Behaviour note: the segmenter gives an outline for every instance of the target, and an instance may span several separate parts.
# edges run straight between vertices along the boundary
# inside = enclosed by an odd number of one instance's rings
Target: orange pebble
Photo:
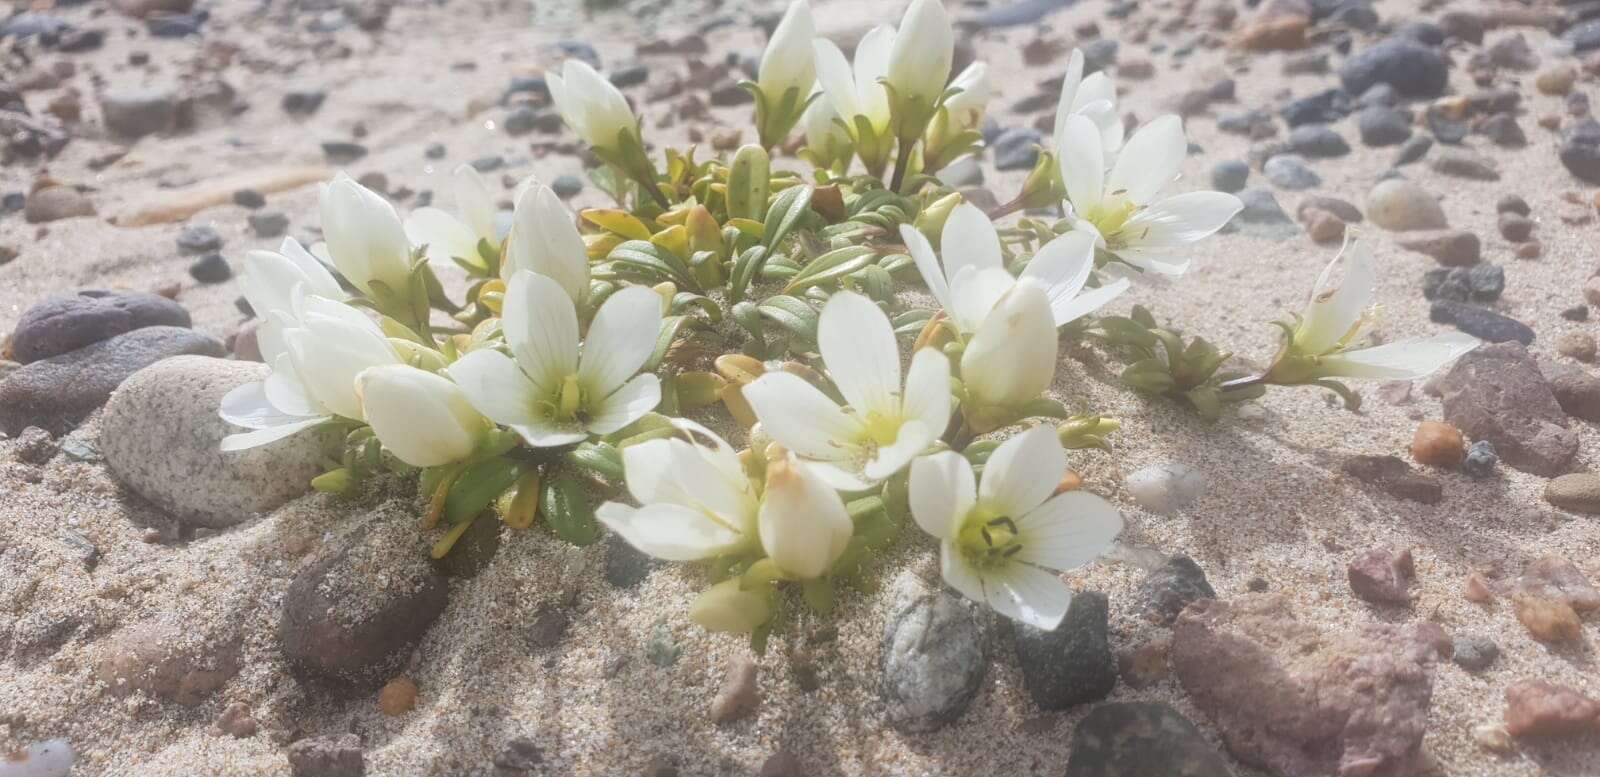
[[[379,692],[378,705],[382,713],[389,716],[400,716],[410,711],[415,707],[418,691],[416,684],[409,678],[402,676],[390,681]]]
[[[1417,427],[1411,448],[1412,455],[1420,463],[1445,468],[1453,468],[1459,465],[1465,454],[1465,441],[1461,432],[1450,424],[1434,421],[1424,421]]]

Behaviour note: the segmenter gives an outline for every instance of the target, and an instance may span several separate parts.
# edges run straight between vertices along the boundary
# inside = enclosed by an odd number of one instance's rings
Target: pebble
[[[1516,617],[1534,638],[1540,641],[1550,643],[1576,641],[1582,638],[1582,624],[1573,608],[1565,602],[1526,594],[1518,594],[1512,597]]]
[[[884,641],[881,690],[889,723],[901,732],[922,733],[934,731],[961,717],[969,707],[986,673],[983,630],[964,601],[943,592],[924,595],[906,604],[890,618]]]
[[[1228,763],[1192,722],[1171,706],[1161,702],[1113,702],[1096,706],[1078,723],[1073,736],[1066,768],[1066,777],[1223,777],[1231,777],[1233,773]]]
[[[1301,199],[1297,212],[1310,208],[1316,208],[1333,214],[1343,222],[1353,224],[1362,222],[1364,218],[1360,210],[1353,204],[1340,198],[1322,195],[1308,195]]]
[[[86,289],[78,292],[49,296],[24,311],[11,335],[10,345],[12,358],[24,364],[69,352],[123,333],[148,326],[190,327],[191,321],[188,312],[179,304],[159,295],[142,292],[120,292]]]
[[[220,283],[229,279],[234,275],[231,268],[221,254],[212,253],[201,257],[192,263],[189,268],[190,275],[198,282],[208,284]]]
[[[1479,440],[1470,445],[1462,462],[1462,470],[1470,476],[1477,478],[1491,477],[1498,462],[1498,456],[1492,443],[1486,440]]]
[[[284,94],[279,105],[283,111],[292,115],[301,116],[308,116],[318,111],[326,99],[326,92],[321,90],[294,90]]]
[[[1291,191],[1300,191],[1316,187],[1323,181],[1306,163],[1303,158],[1290,154],[1279,154],[1268,159],[1261,170],[1265,178],[1281,188]]]
[[[49,185],[33,192],[27,197],[24,209],[24,220],[32,224],[47,223],[65,219],[97,215],[93,201],[73,187],[62,185]]]
[[[1587,472],[1563,474],[1547,482],[1544,492],[1544,499],[1552,505],[1561,509],[1586,514],[1600,514],[1600,475]]]
[[[388,682],[380,691],[378,698],[378,706],[382,714],[391,717],[401,716],[415,708],[419,690],[414,681],[406,677],[402,676]]]
[[[762,764],[756,777],[805,777],[807,773],[796,757],[786,751],[780,750],[767,758]],[[1024,2],[1011,5],[1027,5],[1032,0],[1024,0]]]
[[[176,245],[181,254],[201,254],[218,251],[222,248],[224,241],[220,234],[210,226],[201,225],[184,227],[176,239]]]
[[[93,674],[114,696],[123,697],[138,691],[186,706],[198,705],[233,678],[240,669],[240,639],[228,635],[195,633],[189,625],[170,626],[155,622],[126,627],[97,645],[93,661]]]
[[[1595,337],[1587,332],[1581,331],[1570,331],[1560,336],[1557,341],[1557,350],[1562,355],[1586,363],[1593,362],[1597,354],[1597,345]]]
[[[1301,230],[1282,208],[1273,194],[1265,189],[1248,188],[1237,193],[1243,207],[1225,227],[1224,231],[1238,231],[1280,241],[1295,237]]]
[[[1210,174],[1213,188],[1219,191],[1230,193],[1238,192],[1245,187],[1250,171],[1249,164],[1239,160],[1225,160],[1215,163]]]
[[[1502,212],[1497,219],[1497,226],[1503,237],[1514,242],[1523,242],[1530,237],[1535,223],[1525,216],[1510,212]]]
[[[551,184],[552,190],[563,199],[569,199],[575,196],[583,190],[584,186],[583,180],[576,175],[564,174],[557,177]]]
[[[1443,299],[1462,301],[1494,302],[1504,290],[1504,271],[1499,266],[1484,262],[1470,267],[1441,267],[1430,269],[1425,273],[1423,287],[1424,295],[1428,300]]]
[[[1452,661],[1467,671],[1480,671],[1487,668],[1497,660],[1500,651],[1498,645],[1488,637],[1480,635],[1457,635],[1452,642],[1453,646]]]
[[[257,733],[259,727],[248,704],[241,701],[235,701],[227,704],[214,722],[214,726],[217,732],[241,739],[252,737]]]
[[[1409,604],[1411,599],[1410,589],[1415,580],[1415,570],[1412,552],[1408,549],[1396,553],[1385,548],[1374,548],[1361,553],[1347,565],[1347,577],[1352,593],[1365,601],[1382,604]]]
[[[1315,242],[1321,244],[1329,244],[1342,241],[1346,232],[1346,223],[1335,215],[1323,209],[1314,207],[1300,209],[1299,216],[1306,226],[1308,236]]]
[[[366,772],[366,764],[359,737],[351,732],[337,737],[331,736],[314,737],[298,740],[287,747],[287,756],[291,777],[363,777]]]
[[[1431,163],[1432,169],[1444,175],[1483,181],[1498,181],[1500,176],[1491,163],[1471,153],[1457,149],[1447,149],[1435,155]]]
[[[1402,167],[1420,161],[1432,148],[1434,142],[1432,138],[1424,135],[1415,135],[1402,143],[1396,155],[1394,167]]]
[[[1217,120],[1217,128],[1225,133],[1257,138],[1266,137],[1275,133],[1276,129],[1270,114],[1260,109],[1251,109],[1245,111],[1222,114]]]
[[[1548,554],[1531,563],[1516,581],[1517,589],[1521,592],[1565,603],[1576,611],[1585,612],[1600,609],[1600,593],[1577,566],[1563,557]]]
[[[1325,124],[1306,124],[1294,128],[1287,139],[1290,146],[1295,152],[1311,158],[1328,158],[1346,155],[1350,152],[1350,145],[1335,131]]]
[[[544,759],[543,749],[528,736],[518,736],[509,740],[503,748],[493,759],[496,777],[534,773],[543,765]]]
[[[1190,603],[1203,599],[1214,599],[1216,595],[1204,572],[1192,558],[1184,555],[1174,555],[1150,572],[1137,588],[1135,610],[1148,620],[1164,626],[1172,624]]]
[[[1573,124],[1563,131],[1559,151],[1559,158],[1568,171],[1579,178],[1590,183],[1600,183],[1600,123],[1592,119],[1585,119]]]
[[[1474,131],[1487,138],[1496,145],[1508,148],[1519,148],[1527,144],[1527,138],[1525,133],[1512,115],[1508,113],[1500,113],[1485,118],[1474,125]]]
[[[239,430],[216,415],[223,395],[241,384],[266,377],[270,370],[265,365],[197,356],[178,356],[140,370],[127,379],[107,404],[100,423],[100,447],[109,468],[119,481],[183,523],[213,528],[229,526],[274,509],[309,489],[309,480],[322,472],[322,448],[329,438],[327,433],[308,432],[245,451],[220,453],[218,446],[223,436]]]
[[[172,88],[160,87],[109,90],[101,95],[100,106],[102,117],[108,129],[123,138],[136,139],[147,135],[170,132],[177,128],[179,120],[177,94]]]
[[[659,561],[642,553],[626,542],[613,538],[605,542],[605,560],[602,572],[604,579],[614,587],[626,589],[635,587],[647,577],[649,573],[661,565]]]
[[[0,431],[13,435],[30,425],[37,425],[59,435],[104,403],[118,385],[140,369],[168,357],[186,354],[221,356],[227,352],[220,341],[189,329],[170,326],[150,326],[123,333],[78,349],[27,364],[10,374],[0,385]]]
[[[1449,469],[1453,469],[1459,465],[1465,454],[1465,442],[1460,430],[1448,424],[1436,421],[1423,421],[1418,427],[1414,435],[1411,447],[1412,456],[1421,464]]]
[[[1469,231],[1445,229],[1435,230],[1418,230],[1410,231],[1396,237],[1396,243],[1405,249],[1428,255],[1446,267],[1462,267],[1477,264],[1481,257],[1481,242],[1477,235]],[[1369,201],[1369,211],[1373,206]],[[1374,214],[1375,222],[1378,215]]]
[[[722,685],[712,703],[710,711],[711,721],[718,723],[728,722],[752,714],[759,702],[759,694],[757,682],[758,668],[754,660],[745,655],[736,655],[730,665]]]
[[[1144,509],[1159,514],[1172,514],[1191,503],[1205,492],[1206,480],[1203,473],[1185,464],[1177,462],[1167,462],[1143,468],[1127,476],[1125,485],[1137,504]]]
[[[1348,58],[1340,68],[1340,79],[1346,91],[1358,95],[1377,83],[1387,83],[1399,93],[1409,97],[1435,97],[1441,95],[1448,81],[1448,61],[1433,48],[1405,38],[1389,38],[1371,46]]]
[[[1580,54],[1600,47],[1600,19],[1591,19],[1570,27],[1562,34],[1562,38],[1573,47],[1574,52]]]
[[[1578,72],[1576,67],[1570,64],[1564,64],[1553,65],[1541,70],[1535,75],[1534,82],[1538,91],[1546,95],[1557,96],[1566,95],[1572,88],[1578,77]]]
[[[1600,721],[1600,703],[1575,689],[1540,679],[1523,679],[1507,687],[1505,694],[1507,705],[1504,717],[1506,731],[1513,736],[1521,738],[1542,738],[1590,735]]]
[[[1538,258],[1542,253],[1542,245],[1539,241],[1535,239],[1516,245],[1514,255],[1519,259],[1529,260]]]
[[[1527,203],[1521,196],[1514,194],[1508,194],[1500,197],[1496,203],[1496,212],[1500,214],[1511,213],[1525,217],[1530,215],[1531,209]]]
[[[1103,699],[1110,693],[1117,681],[1117,664],[1111,650],[1108,635],[1108,602],[1104,594],[1094,591],[1082,591],[1074,594],[1062,622],[1053,631],[1045,631],[1023,623],[1014,624],[1014,641],[1024,686],[1039,709],[1049,711],[1062,710]]]
[[[1034,166],[1038,157],[1038,146],[1043,140],[1042,133],[1031,127],[1014,127],[1003,131],[994,142],[992,152],[996,168],[1002,170],[1027,170]]]
[[[1449,324],[1488,343],[1516,342],[1525,345],[1531,344],[1535,336],[1534,331],[1527,325],[1496,312],[1470,303],[1441,299],[1433,302],[1430,311],[1430,319],[1436,323]]]
[[[0,760],[0,777],[67,777],[72,771],[75,760],[75,751],[66,739],[52,739],[34,743],[8,754],[4,760]]]
[[[1365,211],[1373,223],[1386,230],[1401,231],[1441,229],[1448,226],[1444,213],[1433,195],[1415,183],[1403,179],[1391,178],[1381,181],[1370,190],[1367,196]]]
[[[1515,342],[1483,345],[1459,359],[1447,374],[1436,380],[1436,389],[1443,399],[1444,419],[1462,430],[1469,438],[1491,441],[1496,451],[1508,464],[1538,474],[1552,476],[1562,473],[1578,450],[1578,440],[1549,383],[1523,345]]]
[[[1357,128],[1363,143],[1369,146],[1377,147],[1401,144],[1412,136],[1412,132],[1410,119],[1402,112],[1390,107],[1374,105],[1364,108],[1357,114]]]
[[[328,141],[321,143],[321,148],[327,160],[333,164],[345,164],[359,160],[367,155],[368,151],[367,147],[358,143],[346,141]]]
[[[1391,496],[1429,504],[1437,503],[1442,497],[1442,484],[1435,478],[1413,472],[1409,464],[1398,457],[1390,455],[1359,454],[1348,457],[1339,465],[1342,471],[1362,481],[1378,485]]]
[[[289,219],[286,214],[275,212],[268,212],[252,213],[247,216],[247,222],[254,235],[259,238],[267,239],[281,237],[288,231]]]
[[[1342,89],[1334,88],[1288,102],[1280,111],[1280,115],[1291,128],[1305,124],[1328,124],[1339,121],[1349,115],[1354,108],[1350,93]]]

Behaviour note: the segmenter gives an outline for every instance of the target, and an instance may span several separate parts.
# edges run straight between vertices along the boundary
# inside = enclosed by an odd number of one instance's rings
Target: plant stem
[[[915,147],[915,140],[909,142],[902,138],[898,144],[897,160],[890,189],[897,194],[901,193],[900,189],[906,174],[911,155]]]
[[[1247,388],[1265,383],[1266,379],[1266,374],[1249,376],[1226,381],[1218,385],[1218,391],[1223,392]]]

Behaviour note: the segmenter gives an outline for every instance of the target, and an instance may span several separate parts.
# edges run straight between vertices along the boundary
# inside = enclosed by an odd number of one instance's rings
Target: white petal
[[[459,386],[475,409],[491,420],[503,425],[531,424],[537,421],[539,414],[535,407],[536,395],[534,386],[510,357],[491,349],[482,349],[468,353],[445,369],[452,380]]]
[[[979,486],[978,498],[981,503],[1001,515],[1015,519],[1028,513],[1043,503],[1058,485],[1066,469],[1065,452],[1052,425],[1039,425],[1031,428],[1007,440],[995,449],[986,462]]]
[[[525,270],[550,277],[563,287],[574,303],[581,303],[588,294],[590,275],[585,245],[570,213],[551,188],[534,182],[519,194],[513,216],[513,223],[507,246],[507,274]]]
[[[825,98],[832,103],[836,112],[849,124],[854,116],[861,114],[861,108],[849,62],[837,45],[823,37],[814,41],[813,48],[818,81],[822,88]]]
[[[1058,337],[1048,299],[1042,290],[1029,282],[1013,286],[985,318],[961,356],[960,375],[974,404],[979,405],[1009,406],[1029,402],[1048,389],[1054,378]]]
[[[596,518],[634,547],[645,554],[668,561],[681,562],[709,559],[738,548],[746,539],[742,534],[717,522],[705,514],[682,506],[670,504],[648,504],[640,509],[614,502],[606,502],[596,512]]]
[[[850,406],[860,415],[871,412],[894,413],[898,411],[901,382],[899,354],[892,326],[885,314],[867,297],[848,291],[838,291],[824,304],[818,324],[818,344],[827,371]]]
[[[427,246],[427,255],[430,261],[442,264],[450,264],[452,257],[458,257],[474,263],[482,263],[477,248],[479,238],[468,226],[456,217],[438,208],[426,207],[413,211],[405,223],[405,232],[412,243]]]
[[[662,317],[662,297],[652,289],[641,286],[630,286],[617,291],[604,301],[595,315],[585,339],[578,375],[585,388],[602,396],[608,395],[636,374],[653,352],[660,332]]]
[[[356,377],[356,387],[362,402],[365,419],[385,449],[402,461],[416,467],[433,467],[467,459],[475,451],[487,432],[486,420],[473,409],[461,389],[445,377],[408,365],[395,364],[368,368]]]
[[[1080,49],[1074,48],[1070,54],[1067,68],[1063,78],[1053,128],[1053,134],[1059,146],[1061,144],[1068,117],[1076,111],[1077,96],[1083,76],[1085,65],[1085,58]]]
[[[762,427],[774,440],[804,458],[835,461],[855,456],[866,433],[860,421],[845,414],[834,401],[800,377],[786,372],[768,372],[742,389],[743,395],[760,421]]]
[[[1007,270],[997,268],[981,269],[966,267],[953,277],[951,283],[951,307],[947,309],[951,320],[959,331],[965,334],[974,333],[998,303],[1018,282]]]
[[[1321,354],[1332,348],[1356,326],[1372,298],[1376,275],[1371,259],[1370,245],[1364,240],[1352,240],[1329,264],[1319,277],[1312,299],[1296,331],[1295,344],[1304,354]],[[1347,265],[1344,278],[1336,287],[1333,283],[1333,273],[1342,262]]]
[[[579,343],[577,314],[573,302],[559,283],[548,277],[521,270],[512,276],[505,297],[502,318],[504,336],[518,362],[541,396],[552,395],[559,390],[561,381],[577,372]]]
[[[631,495],[642,504],[658,502],[669,502],[689,506],[692,502],[673,475],[674,457],[681,455],[694,456],[692,445],[684,441],[673,439],[654,439],[628,446],[621,450],[626,485]]]
[[[931,244],[921,232],[912,225],[902,224],[900,228],[900,234],[925,284],[934,298],[938,301],[940,307],[949,310],[950,306],[949,291],[949,284]]]
[[[539,417],[527,423],[507,425],[533,447],[558,447],[581,442],[588,438],[588,433],[574,422],[559,422],[546,417]]]
[[[887,77],[903,97],[920,99],[926,105],[932,105],[944,90],[951,71],[954,45],[952,26],[941,0],[913,0],[901,19],[894,39]]]
[[[806,0],[794,0],[773,31],[758,68],[758,82],[768,99],[781,100],[784,92],[795,87],[803,97],[815,81],[815,73],[811,42],[815,35],[814,22]]]
[[[987,601],[997,612],[1040,629],[1053,630],[1059,625],[1069,607],[1072,596],[1071,590],[1056,575],[1025,564],[1013,563],[1000,568],[984,580]]]
[[[497,243],[494,222],[496,210],[494,199],[482,177],[471,164],[461,164],[452,172],[452,187],[458,212],[461,220],[470,230],[477,239],[485,239]]]
[[[941,574],[944,581],[970,600],[987,605],[988,598],[982,573],[969,562],[952,538],[945,538],[941,544]]]
[[[654,374],[642,374],[633,377],[605,398],[587,425],[589,431],[598,435],[606,435],[623,429],[654,409],[661,401],[660,379]]]
[[[348,295],[339,284],[325,262],[306,249],[292,237],[285,237],[278,250],[279,254],[288,259],[298,267],[304,275],[308,286],[308,293],[328,299],[338,301],[346,299]]]
[[[953,210],[947,219],[942,232],[940,250],[947,279],[953,280],[962,269],[969,266],[982,270],[1004,267],[999,236],[992,223],[982,211],[969,203],[962,203]]]
[[[304,385],[294,370],[292,357],[285,353],[277,359],[272,372],[261,384],[267,401],[277,410],[289,416],[302,416],[325,415],[328,411],[308,395]]]
[[[1127,278],[1120,278],[1110,281],[1100,287],[1081,293],[1059,306],[1052,303],[1055,323],[1059,328],[1099,309],[1130,288],[1132,282]]]
[[[894,442],[885,446],[880,446],[863,468],[862,473],[865,478],[874,481],[881,481],[899,472],[917,456],[928,449],[938,437],[938,433],[926,424],[917,420],[907,420],[900,425]]]
[[[831,488],[842,493],[864,492],[877,486],[879,482],[868,478],[852,463],[848,465],[811,459],[806,459],[806,465],[808,469]]]
[[[920,421],[936,436],[942,433],[950,421],[952,400],[951,391],[951,370],[948,357],[940,351],[930,346],[918,350],[913,356],[907,376],[901,411],[902,418]]]
[[[1083,232],[1073,231],[1052,240],[1041,248],[1029,262],[1020,277],[1037,283],[1045,290],[1050,302],[1057,326],[1064,324],[1062,314],[1087,281],[1094,267],[1095,235]]]
[[[286,414],[272,404],[265,390],[264,382],[257,381],[239,385],[225,394],[220,403],[219,416],[228,423],[249,429],[262,429],[302,420],[307,416]]]
[[[1209,191],[1187,193],[1161,199],[1142,209],[1126,222],[1120,231],[1124,239],[1143,247],[1180,246],[1200,240],[1213,234],[1224,226],[1243,207],[1242,200],[1231,194]]]
[[[944,451],[919,458],[912,462],[908,488],[909,507],[918,525],[928,534],[941,539],[953,538],[959,530],[960,525],[976,503],[976,481],[971,465],[963,456],[952,451]]]
[[[1155,119],[1137,130],[1118,154],[1107,184],[1110,192],[1125,191],[1129,199],[1136,204],[1149,204],[1160,190],[1175,180],[1188,148],[1180,117],[1170,114]]]
[[[1406,341],[1341,353],[1323,359],[1319,374],[1335,377],[1402,379],[1417,379],[1429,375],[1444,365],[1477,347],[1480,343],[1475,337],[1458,332],[1448,332],[1423,340]]]
[[[1038,508],[1016,520],[1023,549],[1013,558],[1020,561],[1058,570],[1073,569],[1089,562],[1108,551],[1123,528],[1124,522],[1118,510],[1103,498],[1083,491],[1070,491],[1052,497]]]
[[[245,432],[227,435],[220,441],[220,450],[226,452],[243,450],[268,444],[287,437],[330,420],[330,415],[303,419],[277,426],[268,427]]]
[[[799,462],[790,460],[770,463],[758,519],[759,535],[763,548],[780,569],[794,577],[809,579],[823,576],[846,548],[855,527],[842,500],[834,490]]]
[[[1056,137],[1058,162],[1063,184],[1066,189],[1068,200],[1080,214],[1090,214],[1103,199],[1106,171],[1100,130],[1088,118],[1076,115],[1069,115]]]
[[[886,130],[890,119],[890,109],[887,91],[879,81],[887,76],[896,34],[893,27],[885,24],[875,27],[863,36],[855,51],[853,65],[853,77],[862,114],[867,116],[876,130]]]
[[[754,486],[742,469],[728,472],[713,449],[680,440],[673,440],[669,450],[673,456],[670,473],[671,481],[684,497],[682,504],[710,513],[729,525],[741,530],[753,532],[758,503]]]

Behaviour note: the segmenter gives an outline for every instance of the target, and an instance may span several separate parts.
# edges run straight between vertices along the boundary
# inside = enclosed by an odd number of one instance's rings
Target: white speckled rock
[[[1140,506],[1149,511],[1161,514],[1173,513],[1189,504],[1204,493],[1206,484],[1203,473],[1181,463],[1169,462],[1140,469],[1127,477],[1126,487]]]
[[[100,423],[100,448],[110,469],[120,482],[183,522],[213,528],[230,526],[274,509],[309,489],[309,480],[319,474],[324,433],[309,431],[252,450],[224,453],[219,448],[220,439],[237,430],[219,418],[216,412],[224,395],[238,385],[267,376],[266,365],[198,356],[171,357],[138,371],[119,387],[106,405]]]

